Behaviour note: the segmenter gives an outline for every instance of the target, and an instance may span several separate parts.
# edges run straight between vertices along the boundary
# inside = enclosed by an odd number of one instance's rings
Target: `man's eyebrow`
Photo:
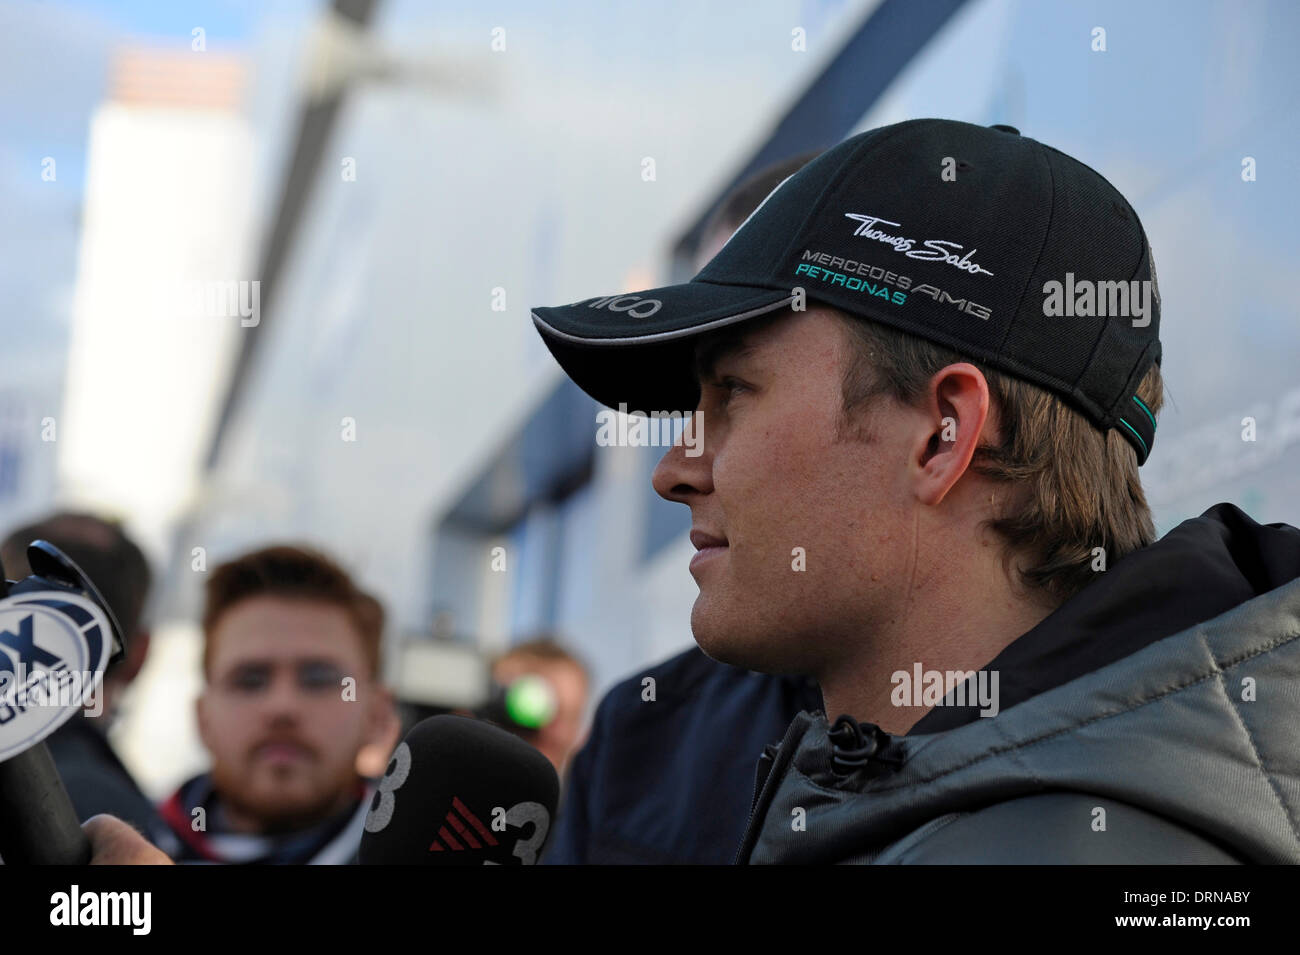
[[[278,666],[286,666],[297,667],[317,665],[326,665],[336,667],[342,666],[341,662],[331,657],[313,655],[309,656],[282,658],[250,658],[232,664],[230,668],[232,671],[257,668],[272,668]]]
[[[705,341],[697,347],[695,357],[695,370],[698,381],[713,379],[716,365],[726,358],[739,358],[751,353],[754,349],[749,337],[740,335],[732,335]]]

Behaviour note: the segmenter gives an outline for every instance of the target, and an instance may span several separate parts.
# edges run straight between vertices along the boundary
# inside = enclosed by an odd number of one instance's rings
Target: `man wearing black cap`
[[[596,400],[645,412],[694,411],[694,455],[681,444],[666,454],[653,479],[660,495],[691,507],[698,595],[691,626],[701,649],[726,664],[816,678],[826,713],[803,711],[760,757],[753,810],[737,855],[740,862],[1300,862],[1300,746],[1292,729],[1300,712],[1300,530],[1258,523],[1224,503],[1157,540],[1137,472],[1152,450],[1161,403],[1159,301],[1150,249],[1135,211],[1096,171],[1011,129],[923,119],[869,131],[831,148],[778,186],[690,283],[533,310],[537,328],[563,368]]]

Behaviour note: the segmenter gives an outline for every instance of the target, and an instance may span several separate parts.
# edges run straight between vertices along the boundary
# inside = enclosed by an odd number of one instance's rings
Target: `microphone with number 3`
[[[360,846],[359,861],[363,864],[437,865],[536,864],[553,821],[559,794],[559,780],[548,758],[509,732],[485,722],[461,716],[441,715],[418,722],[395,750],[372,801]]]

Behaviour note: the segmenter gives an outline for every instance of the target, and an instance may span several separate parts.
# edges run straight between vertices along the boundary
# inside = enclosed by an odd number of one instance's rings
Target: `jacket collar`
[[[1124,558],[1010,645],[982,669],[999,673],[999,706],[1003,710],[1130,655],[1159,640],[1213,618],[1300,575],[1300,531],[1285,524],[1259,525],[1236,506],[1224,502],[1177,526],[1159,541]],[[951,729],[979,719],[979,706],[935,706],[906,735],[927,735]],[[978,698],[967,692],[966,701]]]

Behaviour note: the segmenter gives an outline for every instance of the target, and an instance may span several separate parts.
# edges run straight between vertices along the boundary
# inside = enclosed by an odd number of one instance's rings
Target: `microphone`
[[[52,544],[42,540],[31,542],[26,555],[33,574],[20,582],[6,581],[0,567],[0,854],[5,864],[87,864],[92,851],[44,739],[69,720],[90,701],[101,686],[104,667],[122,656],[124,644],[120,627],[103,597],[76,564]]]
[[[364,865],[535,865],[551,827],[559,795],[559,780],[551,763],[544,755],[506,730],[477,719],[442,714],[417,723],[397,747],[373,797],[360,844],[359,862]]]

